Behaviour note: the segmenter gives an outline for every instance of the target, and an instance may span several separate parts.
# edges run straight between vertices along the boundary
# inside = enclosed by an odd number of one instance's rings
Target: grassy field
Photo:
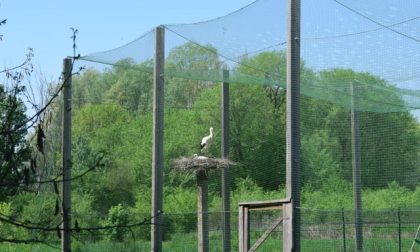
[[[147,241],[132,241],[124,243],[105,241],[85,244],[74,242],[73,249],[74,252],[102,252],[106,251],[119,252],[127,252],[150,251],[150,243]],[[197,243],[195,234],[174,234],[169,241],[165,241],[163,245],[163,250],[171,252],[184,252],[197,251]],[[303,239],[301,242],[302,252],[337,252],[344,251],[343,239],[321,240],[315,240]],[[369,252],[388,252],[398,251],[398,241],[389,239],[364,239],[364,251]],[[60,249],[50,247],[45,245],[36,244],[32,245],[16,244],[0,244],[0,252],[56,252]],[[282,250],[282,243],[281,239],[269,238],[257,251],[269,252]],[[210,235],[210,251],[215,252],[221,251],[222,243],[221,235],[218,232]],[[409,251],[412,241],[409,239],[404,239],[402,245],[402,251]],[[346,240],[346,251],[354,251],[354,242],[351,240]],[[232,237],[232,251],[238,251],[237,236]],[[419,247],[413,251],[420,251],[420,245],[414,245]],[[54,244],[58,248],[61,244]]]

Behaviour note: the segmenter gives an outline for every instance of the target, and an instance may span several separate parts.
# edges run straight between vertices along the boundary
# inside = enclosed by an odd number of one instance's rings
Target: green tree
[[[167,101],[170,106],[178,107],[191,108],[195,101],[199,96],[202,91],[214,85],[211,75],[214,74],[218,75],[221,69],[221,63],[216,49],[210,45],[201,46],[192,42],[188,42],[171,50],[167,59],[166,68],[166,76],[172,76],[172,78],[166,78],[166,96]]]
[[[24,96],[29,103],[33,102],[28,93],[24,84],[25,79],[31,76],[33,69],[32,61],[33,55],[33,50],[29,48],[24,62],[19,65],[0,70],[0,74],[3,78],[0,84],[0,202],[4,201],[7,196],[15,195],[23,187],[28,187],[28,184],[21,186],[21,182],[29,182],[31,173],[30,175],[29,167],[24,166],[23,162],[30,160],[30,153],[29,142],[26,138],[27,134],[28,125],[37,121],[29,119],[26,115],[26,107],[22,99]],[[0,21],[0,26],[5,25],[7,20],[2,18]],[[38,111],[37,106],[33,103],[33,108]],[[0,42],[4,36],[0,33]]]
[[[417,162],[419,154],[416,147],[420,139],[418,135],[417,127],[418,123],[409,112],[395,112],[381,113],[369,112],[360,111],[360,117],[361,147],[362,183],[364,187],[374,188],[387,186],[391,181],[395,180],[404,185],[412,187],[416,182],[411,179],[417,172]],[[347,108],[342,108],[335,106],[331,106],[330,112],[325,118],[325,126],[329,131],[328,136],[338,142],[334,159],[341,165],[341,173],[347,180],[351,180],[351,131],[350,110]],[[357,73],[351,70],[339,69],[321,72],[319,84],[328,87],[332,85],[338,85],[349,90],[349,86],[356,81],[359,85],[357,95],[362,90],[374,90],[387,89],[389,85],[382,80],[367,73]],[[381,96],[387,95],[389,99],[394,101],[393,104],[404,102],[396,99],[392,93],[379,94],[362,92],[362,98],[356,98],[356,102],[360,105],[355,109],[372,109],[376,106],[378,106],[376,101],[381,100]]]
[[[239,174],[244,178],[248,176],[256,181],[258,185],[266,189],[274,190],[279,188],[279,186],[285,183],[285,134],[283,113],[279,112],[273,112],[273,105],[271,101],[267,96],[265,90],[259,86],[236,85],[231,88],[231,150],[232,158],[240,164],[243,170]]]
[[[238,66],[235,71],[244,74],[258,77],[262,80],[266,80],[274,81],[278,85],[265,85],[258,82],[253,85],[239,85],[232,87],[231,96],[231,150],[234,156],[240,163],[244,165],[244,170],[241,176],[244,178],[248,176],[256,181],[258,185],[266,189],[274,190],[285,184],[285,157],[286,153],[285,146],[285,99],[286,95],[285,91],[286,73],[286,54],[282,51],[272,51],[260,53],[252,57],[244,57]]]
[[[134,63],[130,60],[122,60],[102,73],[94,69],[88,69],[80,76],[75,76],[73,83],[73,95],[74,107],[77,109],[86,104],[115,103],[119,105],[132,114],[150,112],[152,103],[153,71],[153,66],[151,61],[147,61],[139,64]]]
[[[15,195],[21,186],[21,183],[25,181],[29,181],[30,177],[29,167],[24,167],[23,162],[30,160],[30,150],[28,141],[26,140],[27,130],[25,122],[29,119],[25,116],[26,108],[23,102],[19,97],[24,91],[24,87],[19,85],[15,85],[8,91],[4,86],[0,85],[0,202],[5,200],[7,196]]]
[[[333,155],[334,151],[338,146],[338,143],[333,139],[328,136],[328,131],[324,129],[313,132],[311,135],[303,135],[301,141],[301,183],[304,185],[309,185],[313,188],[319,189],[326,181],[333,177],[340,177],[340,167]]]
[[[74,76],[72,82],[72,105],[76,110],[86,104],[96,104],[102,102],[102,98],[104,91],[108,88],[101,86],[105,83],[102,82],[103,74],[96,70],[92,69],[86,69],[81,76]]]
[[[284,166],[285,150],[284,137],[285,135],[282,113],[278,112],[274,112],[272,104],[264,89],[259,85],[230,84],[230,158],[239,163],[234,169],[235,176],[244,178],[249,177],[257,182],[257,184],[265,189],[276,189],[282,184],[284,184]],[[220,125],[220,88],[214,87],[213,89],[203,92],[195,104],[193,108],[198,114],[199,125],[207,125],[215,127],[216,137],[213,144],[214,148],[209,151],[214,155],[219,155],[220,151],[220,139],[219,134],[220,130],[213,125]],[[207,134],[208,129],[201,126],[203,134]]]
[[[109,102],[113,102],[121,106],[131,113],[141,113],[143,114],[151,111],[152,103],[152,98],[153,76],[151,70],[153,66],[151,61],[147,61],[140,64],[136,64],[129,62],[120,62],[113,68],[111,72],[104,75],[104,81],[109,83],[108,79],[115,79],[110,88],[103,91],[106,97],[105,101]]]
[[[110,207],[119,203],[130,205],[134,204],[134,196],[135,174],[131,160],[125,160],[120,151],[122,146],[127,150],[130,145],[124,142],[127,125],[130,125],[129,113],[116,104],[104,104],[102,105],[87,105],[76,113],[73,126],[74,136],[77,140],[75,143],[76,154],[73,159],[76,169],[82,171],[89,169],[94,161],[94,157],[100,152],[105,156],[104,165],[96,170],[97,176],[89,174],[82,184],[84,188],[83,190],[94,196],[93,208],[102,213],[106,213]]]

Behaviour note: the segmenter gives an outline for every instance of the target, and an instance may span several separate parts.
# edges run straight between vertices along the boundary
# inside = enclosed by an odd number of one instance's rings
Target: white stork
[[[208,150],[209,147],[212,141],[213,137],[213,127],[210,127],[209,132],[210,130],[210,135],[206,136],[203,138],[202,138],[200,146],[201,147],[201,151],[202,153]]]
[[[193,157],[194,159],[205,160],[203,159],[208,159],[208,157],[203,156],[199,156],[196,154],[194,154]]]

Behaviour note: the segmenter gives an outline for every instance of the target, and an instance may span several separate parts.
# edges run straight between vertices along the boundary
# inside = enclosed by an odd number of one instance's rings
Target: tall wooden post
[[[351,86],[351,121],[352,143],[352,163],[353,185],[353,195],[355,215],[355,221],[356,243],[356,251],[363,251],[363,231],[362,214],[361,183],[361,168],[360,145],[359,118],[359,113],[357,110],[357,88],[354,87],[354,83],[352,81]]]
[[[209,238],[208,215],[208,180],[207,171],[203,170],[199,170],[201,171],[197,171],[197,187],[198,191],[197,200],[197,229],[198,243],[198,252],[209,252]]]
[[[287,204],[283,210],[285,219],[283,226],[283,251],[288,252],[292,251],[296,252],[300,252],[300,0],[288,0],[288,27],[287,50],[287,98],[286,139],[286,197],[291,199],[291,204]]]
[[[63,115],[62,148],[62,152],[63,156],[62,159],[63,173],[62,196],[62,212],[63,218],[61,236],[61,244],[62,252],[71,252],[71,180],[71,169],[72,165],[71,158],[71,124],[71,112],[72,108],[71,101],[72,95],[71,91],[72,77],[72,58],[66,58],[63,62],[63,76],[64,82],[63,86],[64,108]]]
[[[244,204],[240,204],[239,206],[238,219],[238,231],[239,235],[238,239],[239,243],[239,252],[245,252],[249,251],[250,246],[249,227],[249,222],[250,224],[249,217],[249,208],[248,206]]]
[[[401,228],[401,209],[399,206],[397,214],[398,222],[398,240],[399,248],[399,252],[402,252],[402,245]]]
[[[229,164],[222,168],[222,174],[221,178],[222,182],[222,200],[223,222],[223,252],[231,252],[231,238],[230,215],[230,177]],[[230,110],[229,101],[229,70],[223,70],[223,78],[221,100],[221,120],[222,128],[221,151],[221,157],[227,159],[229,158],[229,114]]]
[[[346,244],[346,230],[345,219],[345,215],[344,208],[342,208],[342,227],[343,243],[343,251],[345,252],[347,251]]]
[[[163,155],[164,117],[164,28],[163,26],[158,26],[155,31],[156,35],[155,48],[154,77],[154,89],[153,112],[153,143],[152,166],[152,209],[151,216],[152,214],[151,239],[151,251],[161,252],[162,250],[163,226],[161,225],[163,222]]]

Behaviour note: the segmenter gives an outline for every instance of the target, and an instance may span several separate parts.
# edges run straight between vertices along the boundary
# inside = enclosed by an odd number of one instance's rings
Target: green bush
[[[165,223],[171,224],[169,225],[173,227],[174,232],[178,232],[187,233],[196,230],[196,222],[197,200],[197,192],[194,190],[182,188],[174,188],[172,189],[166,188],[165,207],[164,206],[165,218]]]
[[[1,221],[0,222],[0,237],[10,239],[8,238],[12,238],[15,233],[16,235],[17,230],[18,229],[14,226]],[[0,203],[0,213],[2,217],[13,216],[14,214],[11,203],[10,203],[2,202],[4,203]]]
[[[108,240],[113,241],[123,241],[125,236],[129,230],[126,226],[129,222],[129,218],[130,214],[127,208],[124,207],[120,204],[111,207],[109,211],[107,220],[105,221],[105,225],[110,226],[120,226],[110,229],[106,230]]]
[[[55,193],[45,192],[41,192],[37,194],[29,193],[25,193],[15,196],[11,202],[14,209],[14,217],[16,222],[24,223],[31,226],[50,227],[54,228],[60,224],[61,216],[58,212],[56,215],[56,206],[58,197]],[[57,237],[56,232],[51,232],[30,230],[23,228],[18,228],[13,235],[15,238],[24,239],[31,239],[36,238],[42,240],[48,240],[57,241]]]

